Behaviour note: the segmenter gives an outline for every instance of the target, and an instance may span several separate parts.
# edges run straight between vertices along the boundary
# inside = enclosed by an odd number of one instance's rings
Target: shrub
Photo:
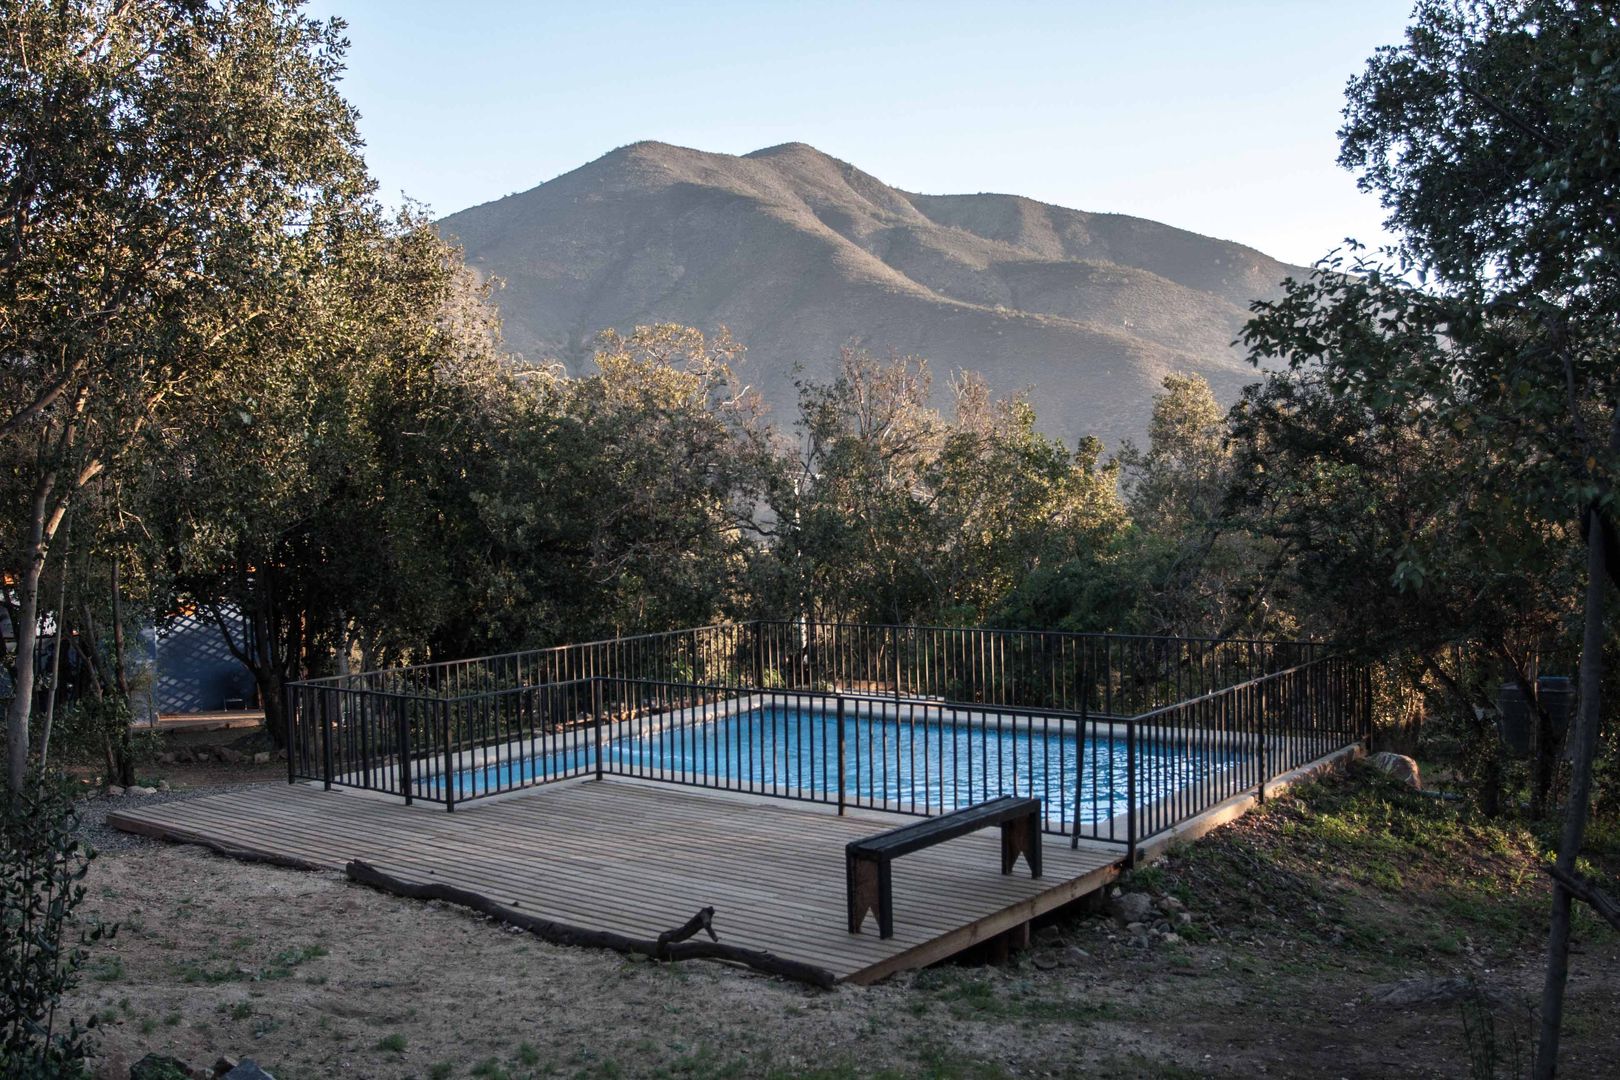
[[[86,892],[83,882],[94,854],[77,836],[78,823],[68,785],[57,777],[32,777],[21,791],[0,792],[0,1076],[24,1079],[88,1076],[85,1061],[91,1050],[86,1028],[71,1020],[65,1032],[57,1030],[57,1007],[62,996],[73,986],[88,954],[85,946],[113,932],[99,923],[85,927],[75,913]]]

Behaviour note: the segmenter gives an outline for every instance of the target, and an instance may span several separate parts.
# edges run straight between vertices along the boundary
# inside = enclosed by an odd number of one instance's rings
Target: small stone
[[[122,796],[126,793],[126,789],[120,786],[110,784],[105,787],[105,794],[110,797]],[[141,1064],[137,1061],[137,1065]]]
[[[264,765],[270,763],[271,757],[270,752],[259,752],[254,754],[252,759],[254,764]]]
[[[126,789],[126,794],[137,795],[152,795],[157,793],[157,788],[149,786],[136,785]]]
[[[171,791],[170,783],[165,779],[160,779],[156,786],[158,791],[163,792]]]
[[[1165,945],[1176,945],[1181,943],[1183,939],[1177,934],[1173,932],[1168,932],[1163,935],[1162,940]]]
[[[1064,955],[1065,960],[1072,964],[1077,964],[1083,961],[1090,959],[1091,955],[1088,951],[1071,945],[1066,951]]]
[[[1176,917],[1176,921],[1178,925],[1185,926],[1191,925],[1193,921],[1193,916],[1187,912],[1179,912]]]
[[[1161,900],[1160,905],[1163,909],[1169,912],[1179,912],[1184,910],[1186,905],[1177,897],[1167,895]]]
[[[129,1068],[129,1080],[190,1080],[190,1070],[186,1064],[174,1058],[149,1053]]]
[[[229,747],[216,747],[213,754],[220,762],[228,764],[234,764],[239,763],[243,760],[243,756],[241,752]]]
[[[173,752],[164,752],[157,755],[157,761],[162,764],[172,764],[176,763],[178,755]]]
[[[1146,937],[1150,931],[1146,923],[1140,922],[1131,922],[1126,925],[1125,929],[1134,937]]]
[[[1049,950],[1036,950],[1031,957],[1032,963],[1039,970],[1047,971],[1057,969],[1061,964],[1060,958]]]

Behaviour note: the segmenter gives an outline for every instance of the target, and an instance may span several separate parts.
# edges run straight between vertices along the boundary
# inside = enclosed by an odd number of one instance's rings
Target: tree
[[[285,271],[284,255],[321,207],[363,197],[369,185],[360,162],[353,113],[335,89],[344,47],[340,24],[306,20],[291,0],[126,0],[116,3],[3,0],[0,11],[0,329],[0,439],[15,443],[24,470],[7,516],[24,523],[19,544],[5,561],[17,585],[16,693],[7,718],[8,780],[21,784],[28,753],[39,586],[51,544],[76,493],[99,474],[193,382],[209,380],[220,344],[257,319],[255,284]]]
[[[981,621],[987,618],[1023,624],[1037,598],[1021,594],[1032,577],[1046,581],[1061,568],[1094,576],[1125,526],[1113,469],[1100,466],[1101,444],[1089,439],[1072,451],[1035,431],[1035,410],[1020,397],[994,401],[982,379],[963,372],[951,384],[956,406],[948,419],[927,405],[931,381],[926,363],[910,356],[879,359],[853,348],[843,352],[838,376],[829,383],[801,385],[800,446],[771,496],[777,531],[765,604],[783,614],[885,622]]]
[[[1237,476],[1226,417],[1207,381],[1195,374],[1169,374],[1163,380],[1163,392],[1155,397],[1145,451],[1127,440],[1118,454],[1122,489],[1133,526],[1131,560],[1140,578],[1137,627],[1149,633],[1218,637],[1274,635],[1298,630],[1277,610],[1266,607],[1266,568],[1274,559],[1271,543],[1260,533],[1232,527],[1225,510],[1230,489]]]
[[[1555,1075],[1570,931],[1571,877],[1583,841],[1601,718],[1606,591],[1620,568],[1615,484],[1620,470],[1620,375],[1614,328],[1620,315],[1620,264],[1615,263],[1620,180],[1614,157],[1620,134],[1620,24],[1612,8],[1570,0],[1428,0],[1418,5],[1404,44],[1379,50],[1349,89],[1340,160],[1382,199],[1401,244],[1392,265],[1345,280],[1328,268],[1292,288],[1279,305],[1262,305],[1246,336],[1257,356],[1285,356],[1297,368],[1320,363],[1322,381],[1334,394],[1426,417],[1434,424],[1476,433],[1476,445],[1507,465],[1499,494],[1518,514],[1565,523],[1564,534],[1586,545],[1579,688],[1569,790],[1557,858],[1536,1076]],[[1407,278],[1421,290],[1389,288],[1390,278]]]
[[[466,599],[463,520],[474,511],[467,488],[506,402],[507,382],[486,290],[431,226],[409,211],[391,223],[372,213],[347,215],[338,228],[306,231],[308,270],[287,283],[276,280],[260,291],[262,316],[229,341],[227,357],[208,384],[189,395],[184,422],[170,425],[148,440],[147,514],[164,539],[165,573],[178,601],[210,613],[236,656],[253,674],[272,735],[281,735],[286,681],[342,667],[354,653],[367,665],[417,656]],[[240,611],[249,630],[245,642],[232,637],[227,613]]]

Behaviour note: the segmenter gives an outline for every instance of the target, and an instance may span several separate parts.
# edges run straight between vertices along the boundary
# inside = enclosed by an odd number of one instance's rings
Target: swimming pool
[[[1106,723],[1090,726],[1083,741],[1072,724],[986,720],[985,714],[937,708],[921,715],[871,709],[844,717],[841,769],[838,716],[832,711],[776,704],[740,711],[715,710],[678,722],[620,726],[602,744],[604,773],[700,783],[704,786],[837,802],[841,794],[847,804],[922,813],[948,811],[1006,793],[1043,798],[1048,821],[1083,825],[1107,821],[1126,811],[1130,757],[1125,738]],[[544,745],[511,745],[477,765],[455,772],[451,786],[458,801],[539,781],[594,772],[596,761],[593,733],[582,731]],[[1170,742],[1137,737],[1135,801],[1141,807],[1237,766],[1245,756],[1232,749],[1201,745],[1195,754]],[[423,777],[423,783],[442,798],[440,777]]]

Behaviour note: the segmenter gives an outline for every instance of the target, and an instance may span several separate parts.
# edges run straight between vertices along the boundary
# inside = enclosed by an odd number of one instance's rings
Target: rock
[[[1183,926],[1191,925],[1193,921],[1193,916],[1187,912],[1179,912],[1176,917],[1177,924]]]
[[[96,1080],[128,1080],[130,1066],[127,1057],[114,1050],[108,1050],[103,1054],[96,1067],[93,1075]]]
[[[239,763],[243,760],[243,756],[241,752],[229,747],[220,746],[214,749],[214,755],[217,760],[223,763],[230,764],[235,764]]]
[[[191,1074],[189,1067],[182,1062],[174,1058],[149,1053],[129,1068],[129,1080],[190,1080]]]
[[[1173,913],[1185,910],[1185,905],[1178,897],[1166,895],[1161,901],[1159,905],[1164,911]]]
[[[126,789],[120,786],[110,784],[105,787],[105,794],[109,797],[115,797],[125,795]]]
[[[237,1066],[224,1075],[223,1080],[274,1080],[274,1077],[260,1066],[251,1058],[244,1058]]]
[[[171,790],[170,783],[165,779],[160,779],[157,784],[157,790],[161,792],[166,792]]]
[[[1072,946],[1067,949],[1063,955],[1066,962],[1073,965],[1079,965],[1090,959],[1091,955],[1087,950]]]
[[[1406,1008],[1418,1006],[1449,1006],[1476,996],[1492,1002],[1503,1002],[1508,996],[1498,989],[1484,987],[1469,977],[1420,977],[1372,987],[1366,993],[1368,1000],[1375,1004],[1395,1008]]]
[[[1116,921],[1122,925],[1139,922],[1146,922],[1153,917],[1153,907],[1151,899],[1147,894],[1134,892],[1110,898],[1109,908]]]
[[[126,794],[135,795],[151,795],[156,794],[158,789],[156,787],[137,785],[125,789]]]
[[[173,752],[165,752],[159,754],[156,760],[162,764],[175,764],[179,756]]]
[[[1062,965],[1058,956],[1049,950],[1042,949],[1032,953],[1031,958],[1032,963],[1037,969],[1045,971],[1053,970]]]
[[[258,752],[253,755],[252,760],[254,764],[262,765],[270,763],[271,757],[270,752]]]
[[[1370,765],[1417,790],[1422,788],[1419,766],[1413,758],[1387,751],[1371,755],[1367,760]]]
[[[1166,932],[1161,939],[1164,944],[1169,945],[1176,945],[1181,943],[1183,939],[1177,934],[1173,932]]]

